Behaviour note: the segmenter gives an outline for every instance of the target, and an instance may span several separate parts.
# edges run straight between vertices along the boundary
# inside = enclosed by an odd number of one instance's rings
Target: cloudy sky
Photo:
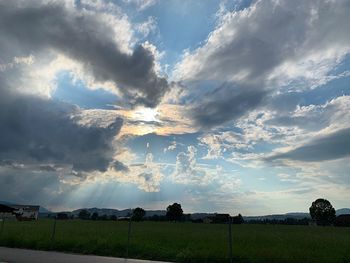
[[[228,212],[232,214],[254,215],[307,210],[313,200],[320,197],[329,199],[335,208],[350,207],[350,1],[346,0],[210,0],[67,0],[63,1],[35,0],[0,1],[0,200],[41,205],[54,211],[84,207],[99,207],[124,208],[139,206],[149,209],[164,209],[169,203],[180,202],[186,212]]]

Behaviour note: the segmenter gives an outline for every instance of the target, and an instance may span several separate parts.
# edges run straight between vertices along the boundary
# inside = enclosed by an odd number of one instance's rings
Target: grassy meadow
[[[271,263],[275,262],[290,263],[295,262],[314,263],[350,262],[350,228],[298,226],[276,225],[244,225],[232,225],[234,262],[267,262]],[[5,221],[3,230],[0,234],[0,245],[3,246],[62,251],[87,254],[124,257],[126,253],[128,226],[128,222],[104,221],[85,221],[77,220],[57,221],[54,239],[51,239],[54,220],[39,220],[30,222]],[[129,256],[135,258],[173,261],[178,262],[228,262],[228,225],[160,222],[132,222]]]

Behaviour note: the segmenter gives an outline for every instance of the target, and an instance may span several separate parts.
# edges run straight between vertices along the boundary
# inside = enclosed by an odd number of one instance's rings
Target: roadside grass
[[[275,225],[244,225],[232,225],[234,262],[245,263],[300,263],[345,263],[350,262],[350,228],[297,226]],[[122,257],[126,257],[128,222],[104,221],[86,221],[78,220],[56,221],[56,232],[53,240],[51,239],[54,220],[39,220],[27,222],[6,221],[0,237],[0,245],[4,246],[45,250],[52,250],[86,254]],[[211,263],[228,262],[228,225],[161,222],[132,222],[132,226],[129,253],[129,257],[135,258],[194,263],[205,262]]]

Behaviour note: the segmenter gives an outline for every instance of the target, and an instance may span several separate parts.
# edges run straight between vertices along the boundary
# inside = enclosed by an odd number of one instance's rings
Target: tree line
[[[96,212],[92,213],[92,214],[86,209],[81,210],[78,215],[78,218],[84,220],[117,220],[121,221],[125,220],[140,221],[162,221],[183,222],[187,222],[202,223],[206,220],[202,219],[193,219],[191,214],[185,214],[182,209],[181,204],[177,203],[173,203],[166,208],[166,215],[158,215],[146,216],[146,212],[143,208],[139,207],[134,209],[125,217],[118,217],[115,215],[106,216],[108,215],[100,215]],[[234,216],[232,217],[228,214],[211,214],[213,215],[208,215],[207,220],[209,219],[211,223],[227,223],[230,219],[233,224],[240,224],[244,222],[242,215]],[[68,216],[63,216],[63,218],[61,214],[60,219],[68,219]]]
[[[341,226],[350,226],[350,215],[344,215],[336,217],[336,211],[328,200],[320,198],[311,203],[309,210],[311,218],[303,218],[299,219],[295,218],[275,219],[250,220],[245,222],[242,215],[232,216],[228,214],[213,214],[209,215],[205,218],[192,218],[191,214],[184,214],[181,204],[177,203],[173,203],[166,208],[166,215],[158,215],[146,216],[146,212],[141,206],[134,209],[125,217],[118,218],[116,215],[106,216],[108,215],[100,215],[96,212],[90,214],[88,210],[84,209],[79,212],[78,218],[84,220],[123,220],[142,221],[146,220],[151,221],[164,221],[183,222],[204,223],[202,222],[211,223],[226,223],[230,221],[234,224],[240,224],[244,223],[255,224],[273,224],[296,225],[307,225],[312,224],[324,226],[330,225]],[[60,219],[69,219],[64,217]]]

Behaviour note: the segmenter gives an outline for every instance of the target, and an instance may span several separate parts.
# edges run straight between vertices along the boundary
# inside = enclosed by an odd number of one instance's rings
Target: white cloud
[[[248,8],[226,14],[218,26],[209,36],[205,45],[192,52],[185,53],[183,60],[177,66],[176,73],[181,79],[220,80],[218,81],[250,82],[274,79],[275,75],[286,74],[281,78],[293,78],[304,77],[311,80],[327,74],[329,70],[333,68],[350,49],[349,40],[348,22],[347,15],[350,7],[346,1],[323,1],[319,2],[309,1],[258,1]]]
[[[144,10],[156,4],[157,4],[158,0],[123,0],[125,3],[134,4],[137,8],[140,11]]]
[[[155,18],[156,17],[149,16],[146,21],[145,21],[141,23],[135,24],[134,26],[137,32],[139,32],[144,38],[151,34],[152,33],[156,32],[157,28],[157,22]]]
[[[350,10],[350,4],[346,1],[282,1],[269,0],[254,2],[251,6],[242,10],[224,13],[220,22],[214,31],[210,33],[204,45],[192,51],[188,50],[184,53],[182,60],[177,64],[173,73],[173,78],[187,83],[190,93],[189,97],[201,94],[204,98],[201,102],[197,101],[192,110],[192,116],[199,126],[207,128],[217,127],[246,116],[245,114],[250,112],[264,104],[270,95],[297,90],[313,89],[333,79],[347,76],[347,72],[336,74],[331,73],[332,69],[339,65],[350,51],[350,39],[348,14]]]
[[[160,192],[160,185],[164,177],[161,171],[162,165],[158,164],[153,161],[153,156],[150,152],[146,156],[144,163],[132,163],[128,162],[127,170],[117,171],[112,167],[109,171],[104,174],[109,180],[113,179],[119,182],[125,183],[129,183],[137,185],[139,189],[140,189],[146,192]]]
[[[177,147],[177,142],[176,141],[172,141],[170,145],[166,148],[163,149],[163,152],[166,153],[168,151],[174,151]]]
[[[188,146],[187,152],[181,152],[177,154],[175,169],[171,177],[174,182],[184,184],[196,184],[200,185],[203,184],[207,184],[211,180],[209,174],[197,164],[197,160],[196,157],[197,153],[197,149],[193,146]]]

